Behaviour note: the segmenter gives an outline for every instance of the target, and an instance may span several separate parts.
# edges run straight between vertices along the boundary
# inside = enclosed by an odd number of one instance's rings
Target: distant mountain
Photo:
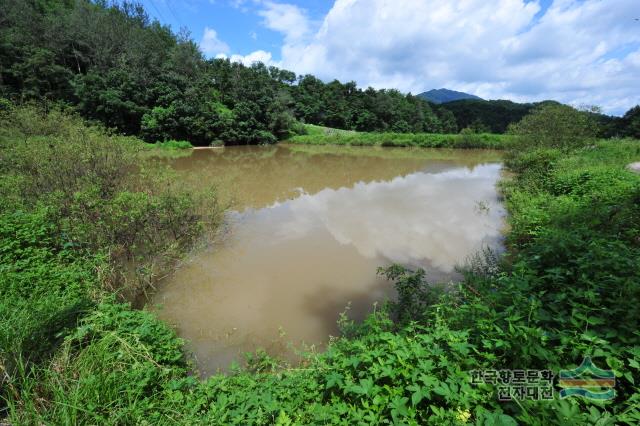
[[[417,96],[422,98],[433,103],[438,104],[459,100],[472,99],[481,100],[482,98],[474,95],[462,92],[451,90],[444,88],[439,89],[434,89],[418,94]]]

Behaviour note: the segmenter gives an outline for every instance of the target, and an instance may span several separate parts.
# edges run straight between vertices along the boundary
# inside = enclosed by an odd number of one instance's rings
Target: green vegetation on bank
[[[573,127],[550,122],[547,114],[532,115],[521,125],[505,163],[515,176],[501,185],[510,214],[507,256],[478,255],[463,269],[464,279],[448,291],[425,282],[423,273],[396,266],[380,271],[395,283],[399,301],[379,309],[360,324],[341,318],[342,336],[333,340],[325,352],[308,354],[300,366],[289,366],[259,352],[250,357],[247,368],[198,381],[183,354],[183,342],[150,312],[132,309],[128,302],[161,270],[171,266],[157,259],[174,259],[205,230],[215,226],[219,209],[210,197],[184,193],[161,166],[139,162],[139,141],[106,133],[56,110],[46,113],[28,106],[3,110],[0,132],[0,362],[1,413],[13,424],[437,424],[637,424],[640,420],[640,343],[638,305],[640,301],[640,177],[624,167],[640,157],[640,144],[635,140],[593,141],[586,129],[582,139],[569,142],[528,130],[554,124],[560,133]],[[531,401],[498,402],[496,384],[471,384],[470,369],[542,369],[555,371],[578,366],[585,356],[616,374],[615,399],[601,402],[578,398]],[[556,111],[552,121],[567,111]]]
[[[493,149],[507,149],[513,142],[513,137],[509,135],[483,133],[479,134],[465,131],[458,134],[412,133],[380,133],[347,131],[311,125],[305,125],[306,134],[293,136],[287,139],[285,142],[295,144],[320,145],[378,146],[393,147],[447,148],[455,148],[470,149],[474,148]]]
[[[4,103],[0,115],[0,339],[0,417],[5,416],[8,403],[21,424],[35,422],[36,418],[22,415],[37,409],[41,397],[51,401],[51,394],[30,398],[28,393],[42,390],[40,375],[35,382],[28,382],[35,374],[52,375],[55,370],[41,369],[60,357],[68,336],[83,332],[78,326],[79,320],[107,303],[112,310],[119,309],[116,300],[133,300],[147,289],[157,276],[166,273],[177,259],[220,220],[220,210],[212,193],[186,193],[173,178],[173,174],[155,162],[141,160],[143,155],[163,156],[162,150],[156,150],[134,138],[111,135],[101,128],[87,126],[80,119],[57,110],[47,112],[34,107],[15,107]],[[144,330],[155,343],[162,343],[156,330],[165,330],[174,346],[178,345],[172,332],[150,315],[135,311],[126,311],[131,318],[149,320]],[[113,358],[114,363],[101,363],[104,368],[115,369],[127,360]],[[85,410],[92,408],[83,401],[65,401]],[[131,350],[138,351],[141,337],[138,332]],[[121,328],[129,330],[126,320],[113,319]],[[139,380],[128,382],[134,386],[143,386],[143,376],[136,376]],[[74,423],[73,418],[60,418],[54,423]],[[115,341],[120,342],[127,336],[111,334]],[[56,392],[55,388],[47,388],[45,392]],[[91,389],[99,394],[104,389]]]
[[[163,142],[156,142],[156,147],[163,149],[178,150],[189,149],[193,148],[193,145],[187,141],[168,140]]]

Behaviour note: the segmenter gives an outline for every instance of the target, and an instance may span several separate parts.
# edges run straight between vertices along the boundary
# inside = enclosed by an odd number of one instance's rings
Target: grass
[[[458,134],[405,133],[380,133],[347,131],[312,125],[306,125],[307,134],[293,136],[285,141],[293,144],[318,145],[376,146],[391,147],[449,148],[470,149],[476,148],[481,149],[506,149],[514,142],[511,135],[462,133]]]
[[[7,119],[0,143],[3,200],[9,200],[0,211],[0,363],[4,412],[11,424],[473,424],[491,425],[540,424],[636,424],[640,423],[640,345],[638,305],[640,301],[640,176],[625,169],[626,164],[640,158],[640,142],[633,140],[602,141],[568,151],[546,148],[508,152],[505,163],[515,176],[501,185],[509,215],[508,252],[502,259],[488,253],[477,255],[462,271],[465,278],[448,292],[424,281],[424,273],[395,266],[381,272],[393,281],[402,297],[356,324],[344,316],[340,319],[341,337],[332,340],[325,352],[306,355],[301,365],[290,366],[259,351],[250,357],[247,367],[199,381],[183,356],[183,342],[150,312],[135,309],[112,294],[109,285],[115,247],[100,236],[135,236],[139,219],[165,210],[145,229],[163,234],[174,221],[168,212],[196,214],[190,198],[164,198],[153,185],[137,187],[152,194],[150,200],[134,191],[141,175],[88,174],[89,180],[69,174],[65,157],[91,170],[92,155],[85,156],[73,140],[81,133],[89,143],[115,148],[119,142],[97,131],[63,120],[64,138],[45,117],[22,111]],[[557,390],[551,401],[522,400],[499,403],[496,384],[471,384],[470,370],[539,369],[555,371],[576,367],[588,355],[601,368],[614,371],[616,398],[606,401],[559,397]],[[52,148],[67,186],[58,188],[45,154]],[[139,246],[147,236],[129,245],[134,261],[152,247]],[[35,191],[38,183],[52,185],[54,197]],[[56,212],[64,206],[77,217],[69,222]],[[107,218],[96,214],[107,211],[116,217],[106,225],[97,225]],[[127,164],[128,155],[115,158]],[[21,117],[31,117],[18,128]],[[162,253],[164,243],[152,251]]]

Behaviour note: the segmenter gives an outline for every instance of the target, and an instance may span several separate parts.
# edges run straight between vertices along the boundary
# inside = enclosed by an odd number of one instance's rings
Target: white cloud
[[[271,1],[265,1],[262,8],[258,13],[263,19],[263,24],[270,29],[284,34],[285,38],[285,43],[294,43],[303,40],[308,34],[310,30],[310,21],[305,11],[297,6],[289,4],[279,3]]]
[[[632,18],[638,14],[637,0],[556,0],[542,16],[538,16],[541,7],[538,1],[512,0],[468,0],[463,2],[435,0],[337,0],[317,29],[304,10],[295,5],[264,1],[259,12],[265,26],[284,35],[284,43],[281,50],[282,66],[300,73],[313,73],[324,79],[356,80],[360,86],[391,87],[415,93],[432,88],[446,87],[471,92],[486,98],[508,98],[519,101],[530,101],[550,98],[577,104],[599,104],[609,112],[620,112],[640,101],[640,63],[640,25]]]
[[[271,1],[253,0],[231,0],[231,7],[245,9],[247,3],[259,4],[261,8],[258,13],[263,19],[263,24],[268,28],[283,33],[285,37],[285,43],[301,42],[309,33],[309,21],[305,11],[293,5],[277,3]],[[217,38],[217,34],[215,30],[206,27],[204,35],[200,45],[204,53],[217,58],[228,58],[232,61],[242,63],[248,66],[256,62],[261,62],[267,65],[282,66],[281,62],[273,60],[272,54],[264,50],[256,50],[246,55],[234,54],[229,55],[229,46]],[[252,30],[249,34],[253,40],[257,40],[258,34]]]
[[[229,51],[229,47],[226,43],[219,39],[217,33],[213,28],[205,27],[203,36],[199,44],[202,52],[209,56],[215,56],[221,54],[225,54]]]
[[[416,93],[433,88],[445,87],[473,93],[488,99],[504,98],[522,102],[553,99],[572,104],[594,104],[602,106],[606,112],[619,114],[640,101],[640,24],[632,18],[638,14],[637,0],[556,0],[543,14],[538,0],[467,0],[463,2],[436,0],[337,0],[322,21],[314,21],[305,10],[295,5],[268,0],[231,0],[236,7],[244,7],[248,2],[256,5],[264,26],[284,36],[280,61],[275,61],[271,53],[261,50],[245,55],[231,55],[232,60],[248,64],[258,61],[290,69],[300,74],[311,73],[325,80],[337,78],[343,81],[355,80],[362,87],[393,88]],[[207,55],[228,54],[229,47],[218,39],[215,30],[207,28],[200,46]]]
[[[215,56],[218,59],[225,59],[229,58],[233,62],[239,62],[247,66],[251,66],[252,64],[257,62],[261,62],[268,66],[272,65],[275,66],[280,66],[280,63],[272,60],[272,54],[263,50],[258,50],[245,55],[234,54],[230,56],[222,53]]]

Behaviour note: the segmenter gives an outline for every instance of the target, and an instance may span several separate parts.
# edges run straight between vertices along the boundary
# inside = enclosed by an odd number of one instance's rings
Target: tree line
[[[137,135],[148,141],[187,140],[196,145],[272,143],[295,134],[304,133],[304,123],[357,131],[407,133],[411,132],[456,133],[464,128],[479,132],[504,132],[509,124],[520,119],[529,108],[498,104],[453,103],[438,107],[418,97],[391,89],[358,88],[355,82],[342,83],[336,80],[326,83],[311,75],[298,76],[292,72],[258,63],[248,66],[225,59],[206,59],[187,31],[176,32],[149,17],[141,5],[127,1],[119,2],[80,0],[0,0],[0,96],[19,102],[44,100],[72,108],[88,119],[97,121],[124,134]]]
[[[96,120],[122,133],[137,135],[148,141],[186,139],[195,144],[228,143],[248,144],[273,142],[303,129],[302,122],[354,130],[410,132],[456,132],[455,118],[447,111],[436,112],[422,99],[393,90],[358,89],[355,83],[324,82],[310,75],[303,76],[259,63],[248,66],[222,59],[206,60],[187,32],[173,33],[170,28],[150,19],[141,5],[129,2],[113,3],[83,0],[0,0],[0,95],[15,101],[45,100],[70,106],[89,119]]]
[[[503,133],[508,132],[512,126],[518,123],[528,115],[549,107],[556,109],[563,105],[555,101],[549,100],[531,103],[518,103],[507,100],[485,100],[469,99],[448,102],[439,106],[452,112],[460,129],[468,129],[477,133],[489,132],[494,133]],[[640,138],[640,106],[635,106],[626,112],[623,117],[609,116],[601,113],[600,109],[593,107],[587,107],[579,109],[585,118],[589,118],[596,126],[596,132],[599,137],[607,138],[616,137],[629,137]]]

